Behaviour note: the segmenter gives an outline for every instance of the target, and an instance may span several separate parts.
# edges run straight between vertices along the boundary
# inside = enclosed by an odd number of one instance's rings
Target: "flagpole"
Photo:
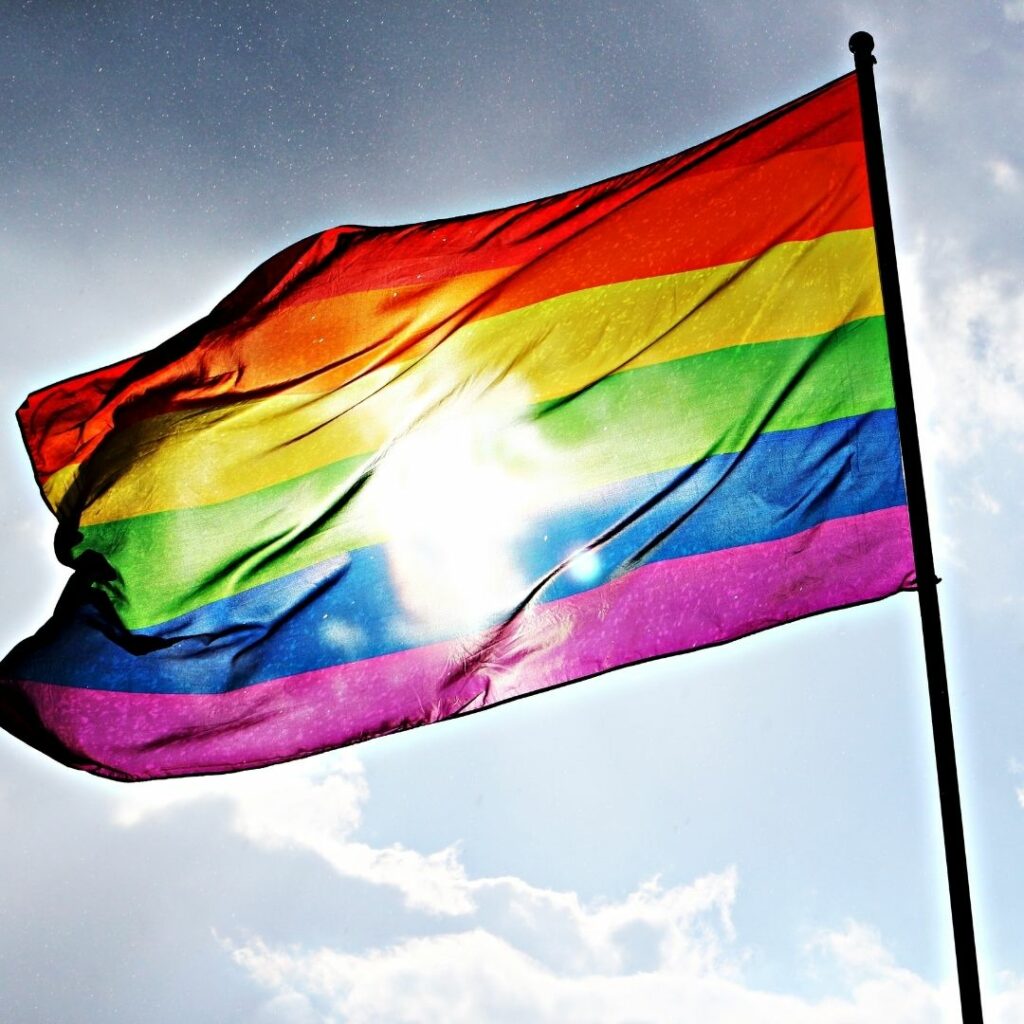
[[[861,109],[875,239],[901,443],[922,626],[947,873],[962,1014],[965,1024],[982,1023],[982,1006],[957,770],[934,564],[900,290],[873,71],[874,39],[866,32],[857,32],[849,38],[849,50],[854,54]]]

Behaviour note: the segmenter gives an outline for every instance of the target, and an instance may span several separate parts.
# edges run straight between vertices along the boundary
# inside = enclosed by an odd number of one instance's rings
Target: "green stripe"
[[[489,440],[491,462],[512,478],[534,483],[541,473],[549,506],[563,505],[595,487],[743,449],[757,433],[795,429],[893,406],[884,319],[874,316],[814,337],[734,347],[614,374],[573,396],[533,406],[517,426]],[[285,482],[216,505],[162,512],[86,527],[74,553],[99,552],[114,569],[114,579],[101,583],[128,629],[152,625],[346,551],[386,540],[373,507],[374,476],[362,487],[372,455],[348,458]],[[527,451],[515,443],[524,422],[532,433]],[[417,494],[403,495],[415,515]]]

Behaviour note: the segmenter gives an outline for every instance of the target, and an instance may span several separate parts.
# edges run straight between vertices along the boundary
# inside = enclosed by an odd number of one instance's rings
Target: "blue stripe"
[[[643,476],[590,493],[580,505],[544,516],[512,553],[525,578],[536,581],[523,600],[550,601],[597,587],[643,563],[781,539],[828,520],[905,504],[895,411],[884,410],[804,429],[760,435],[745,452],[713,456],[689,467]],[[6,677],[107,690],[161,693],[214,693],[276,678],[382,655],[454,636],[457,630],[428,633],[404,611],[389,570],[386,545],[358,550],[209,605],[144,631],[127,633],[94,591],[72,581],[51,621],[36,636],[18,645],[0,669]],[[589,544],[587,555],[565,562]]]

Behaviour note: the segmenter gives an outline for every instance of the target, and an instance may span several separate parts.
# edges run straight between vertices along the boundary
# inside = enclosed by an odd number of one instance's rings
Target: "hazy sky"
[[[52,556],[53,522],[36,493],[13,414],[28,390],[154,345],[204,313],[258,262],[296,238],[335,223],[400,223],[506,204],[584,183],[682,149],[849,70],[848,35],[859,28],[875,34],[883,126],[937,550],[980,954],[991,1022],[1024,1022],[1024,580],[1024,234],[1024,3],[800,3],[562,2],[98,3],[6,3],[0,34],[0,458],[5,585],[0,590],[0,645],[5,651],[46,619],[65,577]],[[623,671],[507,707],[299,763],[225,778],[126,787],[68,771],[0,733],[0,1020],[82,1022],[552,1022],[926,1022],[946,1020],[954,972],[915,597],[902,595],[877,605],[816,618],[722,648]]]

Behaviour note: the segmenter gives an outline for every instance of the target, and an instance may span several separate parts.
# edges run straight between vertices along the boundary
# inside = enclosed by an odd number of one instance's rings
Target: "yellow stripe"
[[[833,233],[808,242],[783,243],[754,260],[582,290],[461,326],[420,357],[377,369],[333,392],[281,396],[242,401],[232,407],[162,415],[119,431],[87,461],[84,474],[70,466],[47,481],[46,496],[54,506],[67,497],[68,511],[85,526],[157,511],[201,506],[234,498],[353,455],[377,451],[439,405],[485,396],[489,407],[515,409],[574,392],[610,373],[728,347],[820,334],[844,323],[883,312],[871,229]]]

